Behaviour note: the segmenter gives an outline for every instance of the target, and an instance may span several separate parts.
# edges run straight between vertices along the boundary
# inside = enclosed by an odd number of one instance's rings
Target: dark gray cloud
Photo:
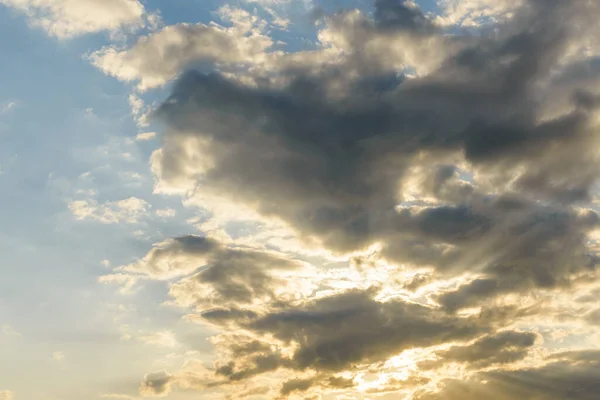
[[[302,379],[291,379],[283,383],[280,391],[281,395],[288,395],[295,392],[304,392],[317,385],[321,386],[322,388],[347,389],[354,387],[355,383],[353,379],[351,379],[335,376],[318,375],[314,377]]]
[[[190,168],[180,146],[170,144],[188,137],[200,137],[212,167],[196,178],[222,194],[253,205],[263,214],[281,217],[304,235],[317,237],[330,249],[346,251],[364,247],[375,241],[395,242],[390,219],[397,218],[394,207],[402,197],[397,184],[407,179],[407,169],[419,154],[463,154],[472,167],[491,174],[496,188],[503,188],[510,183],[525,195],[538,197],[546,202],[562,204],[586,199],[597,176],[595,152],[589,152],[594,139],[589,114],[580,110],[568,110],[554,119],[540,120],[540,106],[534,89],[545,81],[574,39],[569,28],[582,13],[598,13],[596,5],[578,6],[566,13],[561,3],[542,4],[533,1],[495,37],[456,38],[463,50],[450,54],[441,68],[421,78],[394,82],[381,89],[381,77],[389,76],[392,71],[378,71],[362,74],[358,81],[348,82],[349,94],[340,98],[332,97],[327,91],[338,72],[334,68],[316,75],[299,69],[282,71],[290,80],[282,87],[267,86],[249,87],[229,80],[217,74],[206,75],[191,71],[184,75],[175,87],[171,99],[163,105],[157,115],[169,126],[160,169],[161,178],[167,182],[186,175]],[[486,216],[467,214],[470,204],[455,204],[421,213],[421,230],[450,239],[484,235],[491,230]],[[399,26],[410,26],[420,12],[397,2],[377,2],[377,18],[387,21],[397,17]],[[388,29],[364,20],[370,33],[351,37],[355,52],[360,55],[369,35],[386,34]],[[434,186],[444,182],[444,174],[454,167],[430,165],[437,170]],[[341,68],[355,68],[356,60],[352,57]],[[344,19],[334,19],[344,33]]]
[[[405,0],[375,0],[375,13],[374,18],[376,26],[380,28],[397,29],[405,29],[418,32],[421,31],[430,31],[434,29],[434,26],[430,20],[426,18],[420,9],[410,5]]]
[[[495,364],[506,364],[515,362],[524,359],[535,342],[537,336],[533,333],[510,331],[505,331],[478,339],[473,344],[462,346],[454,346],[445,351],[435,353],[440,358],[439,363],[452,362],[465,363],[468,367],[477,369],[489,366]],[[429,366],[433,366],[429,362]]]
[[[136,263],[122,267],[121,270],[160,279],[182,278],[171,285],[170,292],[175,300],[186,306],[195,306],[200,311],[206,311],[206,319],[221,321],[233,318],[251,317],[253,312],[236,310],[235,306],[253,303],[257,300],[276,299],[275,289],[286,283],[279,275],[283,271],[299,270],[303,267],[303,263],[277,253],[243,247],[227,247],[213,239],[200,236],[189,235],[172,239],[155,246],[144,258]]]
[[[595,325],[600,325],[600,308],[598,309],[593,310],[586,315],[585,318],[588,323]]]
[[[556,361],[550,360],[549,364],[536,368],[516,370],[512,371],[496,370],[478,374],[472,379],[468,381],[451,380],[446,382],[440,392],[417,395],[415,400],[452,400],[457,399],[472,400],[485,398],[492,400],[512,400],[516,399],[531,400],[543,399],[548,400],[592,400],[597,399],[600,388],[600,354],[596,351],[564,354]]]
[[[400,297],[377,301],[378,289],[346,291],[314,298],[278,298],[276,289],[287,282],[273,271],[293,270],[299,263],[269,253],[230,248],[193,237],[176,239],[174,247],[207,257],[205,267],[171,286],[171,294],[183,304],[196,306],[205,322],[245,333],[249,338],[223,344],[224,360],[215,367],[218,379],[237,382],[282,369],[315,375],[287,380],[280,389],[282,396],[312,388],[346,385],[334,374],[367,366],[376,366],[402,351],[453,342],[449,349],[437,352],[433,363],[463,362],[471,371],[525,360],[535,342],[535,334],[507,330],[518,320],[543,311],[539,301],[533,307],[499,306],[506,295],[534,299],[538,293],[570,289],[597,278],[598,254],[588,235],[600,222],[592,203],[598,176],[597,104],[600,92],[591,85],[600,75],[582,51],[594,44],[594,22],[600,15],[600,5],[590,1],[527,0],[512,17],[495,24],[493,31],[448,35],[408,1],[376,0],[373,18],[352,10],[325,17],[327,43],[342,49],[334,61],[296,64],[273,62],[271,71],[247,78],[255,84],[223,74],[191,71],[183,74],[156,115],[166,126],[163,148],[152,160],[162,186],[187,184],[251,207],[261,215],[285,221],[304,241],[315,240],[333,253],[348,253],[381,244],[380,258],[393,264],[429,269],[403,284],[410,291],[429,283],[450,282],[419,304]],[[569,354],[540,368],[475,373],[471,382],[448,381],[439,393],[418,393],[418,400],[469,399],[592,399],[598,388],[598,361],[594,353]],[[482,307],[475,315],[462,316],[460,309]],[[403,384],[392,380],[386,387],[391,391]],[[586,315],[588,322],[596,323],[595,312]],[[424,377],[415,377],[418,386],[428,382]]]
[[[515,209],[502,210],[503,204],[499,202],[500,211],[496,229],[490,234],[470,244],[478,247],[483,253],[481,259],[473,255],[478,251],[474,250],[469,253],[470,260],[481,268],[477,271],[483,276],[439,296],[438,300],[447,310],[454,311],[463,307],[476,306],[497,295],[515,292],[522,292],[537,288],[543,289],[566,288],[586,279],[592,279],[596,276],[597,256],[587,241],[587,233],[598,225],[598,215],[592,211],[580,213],[554,208],[541,207],[536,204],[521,204]]]
[[[172,383],[174,382],[174,377],[166,371],[160,371],[162,372],[151,373],[146,375],[141,383],[140,392],[142,395],[151,397],[154,396],[162,396],[166,395],[170,392]]]
[[[254,316],[251,310],[239,310],[234,306],[251,304],[256,301],[269,299],[276,304],[277,298],[276,289],[287,283],[284,279],[277,276],[278,272],[289,270],[300,269],[303,263],[274,254],[242,248],[234,249],[222,247],[210,254],[205,266],[196,273],[173,284],[170,291],[173,297],[204,311],[204,318],[215,321],[224,321],[230,319],[241,319]]]
[[[285,382],[282,386],[281,391],[280,391],[282,395],[288,395],[294,392],[302,392],[307,390],[312,387],[315,383],[315,378],[308,378],[306,379],[292,379]]]
[[[502,318],[492,314],[469,318],[460,318],[446,315],[443,311],[399,300],[393,300],[383,303],[372,298],[377,292],[355,290],[315,300],[302,305],[268,313],[251,320],[239,320],[240,327],[257,334],[271,336],[288,345],[293,345],[296,349],[291,357],[285,358],[275,352],[262,350],[252,354],[253,359],[243,361],[239,367],[232,361],[223,375],[236,379],[253,375],[255,370],[262,370],[269,359],[268,368],[284,367],[297,370],[342,371],[357,365],[380,362],[407,349],[418,347],[426,347],[448,341],[468,340],[493,329]]]
[[[441,359],[435,365],[450,361],[469,363],[475,368],[487,365],[513,362],[524,358],[535,338],[534,334],[514,332],[489,334],[510,321],[515,321],[524,310],[512,309],[491,309],[471,317],[449,316],[442,310],[400,300],[392,300],[382,303],[374,299],[377,289],[365,291],[354,290],[287,307],[281,310],[271,310],[252,317],[231,319],[228,326],[233,332],[247,332],[249,336],[234,335],[219,342],[218,349],[225,357],[215,367],[216,380],[224,378],[233,383],[253,379],[259,375],[283,369],[293,372],[314,372],[314,376],[289,379],[280,387],[280,394],[285,396],[318,388],[325,389],[351,390],[355,385],[354,380],[335,375],[340,372],[356,370],[361,367],[375,368],[391,357],[413,348],[425,348],[447,342],[463,342],[484,336],[468,346],[455,346],[436,355]],[[383,393],[427,384],[430,380],[426,377],[414,376],[406,380],[392,380],[372,393]],[[295,351],[282,351],[281,344]],[[230,325],[233,320],[238,325]],[[256,340],[257,336],[265,339]]]

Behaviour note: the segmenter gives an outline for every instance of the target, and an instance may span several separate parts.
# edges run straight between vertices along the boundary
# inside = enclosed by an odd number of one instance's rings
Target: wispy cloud
[[[136,140],[139,141],[146,141],[154,139],[157,135],[156,132],[143,132],[136,135]]]
[[[6,337],[21,337],[22,335],[18,332],[12,326],[7,324],[3,324],[2,327],[2,331],[1,329],[2,334]]]
[[[150,205],[144,200],[133,197],[126,199],[100,204],[95,199],[81,200],[73,201],[69,203],[69,209],[77,220],[94,220],[105,224],[128,223],[136,223],[149,215],[149,210]]]
[[[18,106],[19,102],[15,100],[13,100],[0,104],[0,115],[3,114],[7,113],[14,109]]]
[[[161,347],[173,348],[178,346],[179,344],[176,337],[173,332],[167,331],[161,331],[138,337],[144,343],[149,345],[153,345]]]
[[[55,361],[59,363],[63,363],[66,359],[66,358],[63,352],[59,351],[57,351],[52,354],[52,357]]]

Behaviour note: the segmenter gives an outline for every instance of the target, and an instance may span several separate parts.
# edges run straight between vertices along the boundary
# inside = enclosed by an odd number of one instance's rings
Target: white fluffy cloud
[[[443,36],[417,34],[406,30],[380,32],[363,13],[355,10],[325,18],[317,33],[316,50],[286,53],[277,49],[275,41],[268,35],[268,22],[244,10],[230,7],[223,7],[219,11],[222,20],[230,22],[229,28],[214,23],[208,24],[180,24],[169,26],[158,32],[140,38],[131,48],[125,49],[114,46],[108,46],[92,54],[90,58],[93,64],[107,74],[128,82],[137,82],[139,90],[146,90],[162,86],[177,77],[188,68],[205,65],[245,84],[255,86],[266,81],[277,84],[284,81],[299,68],[317,74],[325,68],[338,68],[338,75],[329,88],[332,93],[343,93],[349,81],[364,73],[371,73],[378,69],[401,71],[408,67],[415,69],[421,75],[426,74],[437,68],[446,55],[460,50],[459,43]]]
[[[32,26],[39,27],[45,30],[49,35],[61,38],[68,38],[90,33],[105,31],[114,31],[128,27],[132,28],[141,27],[144,23],[145,8],[139,0],[0,0],[0,3],[18,10],[27,16]]]
[[[91,56],[92,63],[106,73],[125,81],[139,81],[139,88],[143,90],[163,85],[175,77],[192,62],[203,62],[235,64],[257,62],[257,58],[264,57],[265,51],[273,45],[272,39],[261,32],[261,21],[256,17],[243,10],[225,7],[220,10],[222,18],[232,23],[232,27],[223,27],[215,23],[208,25],[183,23],[166,27],[162,31],[147,37],[142,37],[130,50],[121,50],[114,46],[105,47]],[[154,62],[158,54],[160,62]],[[149,59],[154,59],[149,64]]]

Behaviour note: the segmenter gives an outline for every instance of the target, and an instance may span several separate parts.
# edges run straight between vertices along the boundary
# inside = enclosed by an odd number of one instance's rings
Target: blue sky
[[[1,200],[2,238],[2,299],[0,304],[3,326],[10,326],[22,336],[11,337],[11,345],[3,344],[2,359],[14,361],[1,363],[2,387],[12,388],[24,399],[98,398],[104,387],[119,386],[119,379],[135,378],[135,364],[150,360],[147,347],[135,349],[120,345],[118,318],[132,319],[140,327],[151,330],[156,322],[144,323],[145,303],[133,314],[119,310],[119,306],[132,307],[133,299],[124,299],[115,294],[114,289],[98,283],[98,277],[106,272],[103,260],[119,263],[141,254],[152,241],[150,237],[136,237],[132,226],[106,225],[75,221],[68,208],[69,199],[78,197],[77,191],[96,190],[99,201],[136,197],[152,199],[152,181],[147,166],[147,158],[155,143],[127,144],[138,132],[127,101],[131,89],[95,69],[83,56],[91,50],[110,43],[104,33],[59,40],[29,26],[22,15],[7,7],[0,7],[2,46],[9,55],[1,68],[2,104],[15,104],[2,113],[1,157],[2,173],[0,181],[4,195]],[[154,235],[187,228],[172,223],[152,222]],[[63,352],[65,360],[62,365],[53,358],[54,352]],[[177,204],[166,199],[157,199],[157,204]],[[138,371],[143,374],[144,367],[137,366]]]
[[[600,369],[573,372],[548,360],[566,350],[600,350],[600,315],[590,302],[573,300],[576,292],[593,299],[600,291],[597,276],[563,253],[519,253],[515,242],[497,250],[506,230],[523,228],[521,241],[541,249],[570,246],[572,257],[595,254],[599,231],[593,221],[597,204],[595,142],[566,141],[562,151],[552,142],[541,155],[530,149],[529,136],[522,138],[522,149],[510,142],[491,150],[475,139],[454,140],[475,120],[491,125],[519,119],[543,133],[548,123],[585,115],[588,132],[596,132],[596,106],[572,105],[573,93],[589,89],[588,104],[596,104],[598,43],[587,19],[598,9],[545,10],[533,0],[514,2],[467,1],[275,0],[109,0],[0,0],[0,193],[0,400],[139,399],[143,398],[360,399],[455,400],[454,382],[445,388],[435,377],[470,380],[476,394],[490,368],[534,371],[542,381],[552,367],[564,374],[567,386],[575,374],[594,376]],[[413,339],[386,352],[369,346],[351,365],[327,369],[325,358],[306,367],[295,363],[301,348],[311,343],[310,328],[301,340],[283,326],[301,313],[305,320],[337,310],[338,302],[373,304],[392,326],[420,326],[431,320],[450,328],[491,307],[523,305],[541,311],[536,315],[492,322],[476,334],[432,335],[429,347]],[[379,153],[365,169],[377,179],[345,175],[354,164],[335,165],[329,154],[314,160],[300,143],[299,150],[287,148],[298,124],[308,131],[322,122],[331,124],[318,133],[339,140],[326,113],[370,113],[369,103],[375,109],[415,116],[398,123],[397,129],[368,144]],[[519,91],[509,103],[492,96],[470,102],[465,93],[488,93],[510,63],[498,49],[527,22],[532,8],[553,20],[556,11],[570,28],[582,25],[548,70],[531,72],[531,98]],[[504,340],[516,340],[508,357],[514,366],[466,359],[444,352],[454,345],[471,350]],[[250,339],[271,344],[277,367],[262,370],[251,352],[232,359],[235,342]],[[249,276],[236,270],[238,260],[259,260],[276,272],[250,269],[256,281],[242,283],[255,297],[246,303],[225,291]],[[388,32],[373,16],[388,3],[410,17],[408,25]],[[191,104],[183,104],[178,78],[193,67],[222,74],[228,84],[202,76],[188,81]],[[398,194],[393,228],[380,221],[390,199],[356,193],[361,186]],[[502,280],[493,263],[500,259],[526,269],[523,285]],[[372,93],[368,82],[392,74],[405,80],[392,94]],[[519,388],[507,394],[499,382],[496,399],[531,398],[542,388]],[[361,237],[361,220],[346,216],[368,202],[370,237]],[[499,211],[490,204],[515,195],[525,211]],[[211,311],[228,309],[241,319],[225,323],[201,318]],[[202,274],[220,267],[232,282],[207,284]],[[317,102],[323,114],[288,117],[283,113],[301,103],[308,114]],[[314,83],[319,95],[307,102],[295,78]],[[270,97],[291,101],[252,117],[246,116],[268,103]],[[307,173],[284,172],[291,153]],[[407,322],[393,322],[401,301],[405,316],[420,313]],[[487,40],[496,40],[484,53],[467,53]],[[450,359],[428,371],[419,361]],[[543,284],[545,275],[530,260],[547,266],[552,284]],[[465,65],[479,56],[491,58],[466,72]],[[459,236],[479,250],[465,256]],[[495,288],[480,297],[477,287],[487,281]],[[434,98],[424,88],[447,82]],[[500,32],[494,39],[482,38],[491,24]],[[334,350],[350,339],[341,336],[328,342]],[[366,135],[380,128],[369,118],[369,128],[356,128]],[[245,367],[252,371],[249,379],[232,378]],[[452,88],[469,84],[475,90],[452,94]],[[412,129],[427,137],[394,137]],[[316,341],[327,339],[330,330],[319,327]],[[335,332],[355,323],[356,310]],[[280,317],[281,331],[263,327]],[[349,208],[337,208],[342,198],[356,202]],[[540,226],[526,225],[533,214],[541,218]],[[490,227],[471,215],[483,212]],[[551,215],[565,215],[564,225],[558,225]],[[334,229],[329,224],[345,217],[351,218]],[[428,184],[447,185],[429,194]],[[528,58],[517,50],[505,57]],[[362,330],[347,334],[358,341]],[[423,115],[428,122],[410,126]],[[535,42],[534,54],[547,42]],[[568,197],[586,191],[586,199]],[[174,101],[156,111],[173,94]],[[394,174],[394,189],[385,186]],[[401,141],[405,149],[392,156]],[[274,131],[263,136],[260,127]]]

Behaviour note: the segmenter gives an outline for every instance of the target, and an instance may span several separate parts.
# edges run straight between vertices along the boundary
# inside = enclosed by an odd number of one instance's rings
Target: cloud
[[[469,400],[485,398],[496,400],[510,400],[515,399],[532,400],[536,399],[559,400],[567,399],[580,400],[591,400],[598,396],[599,383],[597,378],[600,373],[599,355],[597,351],[583,351],[578,353],[568,353],[563,355],[560,360],[552,361],[541,367],[511,371],[495,370],[479,374],[474,379],[462,382],[457,380],[453,380],[446,382],[438,393],[423,394],[416,396],[416,400],[452,400],[458,398]]]
[[[131,113],[134,120],[139,128],[146,128],[149,124],[149,118],[151,111],[151,107],[147,106],[142,98],[136,93],[131,93],[128,98],[129,104],[131,108]],[[152,139],[156,136],[156,132],[144,132],[137,135],[136,138],[137,141],[143,141]]]
[[[375,13],[374,18],[377,25],[381,28],[390,28],[395,29],[399,27],[413,31],[426,31],[434,29],[432,22],[425,16],[414,2],[406,2],[395,0],[375,0]]]
[[[354,387],[355,383],[353,379],[334,376],[322,376],[318,375],[314,377],[303,379],[298,378],[285,381],[280,390],[280,394],[284,396],[294,393],[305,392],[309,389],[317,385],[323,388],[338,389],[346,389]]]
[[[428,249],[432,258],[437,244],[456,247],[444,253],[449,257],[462,257],[461,247],[469,248],[481,240],[495,242],[509,229],[516,229],[534,215],[549,212],[549,221],[530,223],[552,229],[554,212],[572,212],[551,206],[546,209],[526,200],[533,195],[551,203],[588,200],[597,173],[593,131],[593,117],[577,110],[568,110],[561,117],[548,121],[536,120],[535,103],[524,88],[547,75],[551,64],[573,37],[561,37],[562,32],[524,31],[529,11],[506,27],[506,31],[488,46],[486,40],[455,39],[462,51],[448,50],[444,67],[418,79],[397,78],[381,71],[388,65],[376,65],[373,76],[358,69],[361,78],[348,83],[345,93],[328,93],[342,67],[356,72],[368,50],[360,47],[375,37],[397,35],[444,40],[436,30],[423,29],[412,22],[419,10],[400,8],[412,18],[371,22],[356,12],[332,17],[332,30],[344,35],[359,27],[352,49],[357,55],[319,74],[298,68],[284,87],[249,87],[220,75],[190,72],[181,78],[171,97],[156,114],[170,127],[163,147],[152,160],[162,187],[200,184],[200,190],[254,205],[260,214],[282,218],[304,237],[320,239],[325,247],[342,252],[366,247],[378,241],[392,244],[384,251],[397,262],[430,262],[411,257],[415,241]],[[447,203],[441,206],[404,207],[399,214],[395,206],[405,198],[399,187],[419,157],[425,158],[424,165],[436,158],[450,164],[434,165],[435,171],[459,171],[457,164],[467,164],[479,189],[474,195],[473,184],[439,176],[430,196]],[[528,210],[502,210],[504,193],[520,192]],[[556,9],[535,5],[543,11],[548,23],[567,26],[569,20],[559,22]],[[523,228],[521,239],[534,240],[548,238]],[[495,254],[487,254],[476,264],[498,264]],[[202,166],[192,154],[194,148],[205,156]],[[572,237],[581,239],[581,257],[586,253],[584,236],[576,234]],[[594,223],[591,215],[588,222],[581,222],[581,234]],[[383,54],[376,53],[368,59],[377,61]],[[512,226],[502,221],[509,213]],[[403,260],[394,248],[403,249]],[[512,62],[499,62],[504,58],[517,60]],[[442,264],[452,261],[437,257]],[[465,264],[463,257],[453,262]],[[506,256],[514,262],[515,253]],[[489,197],[498,199],[489,205]],[[595,5],[588,12],[597,12]]]
[[[154,346],[173,348],[179,345],[178,341],[176,337],[172,332],[168,331],[160,331],[162,332],[157,332],[150,334],[142,336],[141,335],[139,339],[144,343],[150,345],[156,345]]]
[[[133,47],[127,50],[120,50],[116,47],[106,47],[92,54],[91,59],[92,63],[106,73],[125,81],[139,81],[139,89],[143,90],[163,85],[180,74],[181,70],[194,63],[230,63],[237,64],[252,63],[274,44],[271,38],[263,34],[259,20],[245,11],[224,6],[220,11],[224,20],[231,22],[232,27],[224,27],[214,23],[209,25],[184,23],[165,27],[160,31],[139,39]],[[155,54],[166,55],[157,60]]]
[[[326,82],[332,91],[343,91],[347,81],[358,74],[374,75],[385,70],[391,74],[393,70],[402,71],[407,65],[421,72],[431,71],[443,61],[443,52],[456,52],[461,44],[440,34],[433,35],[436,30],[418,8],[401,6],[424,26],[417,27],[406,21],[383,21],[383,13],[378,13],[379,20],[374,21],[357,11],[349,11],[326,18],[318,34],[318,47],[312,51],[287,53],[275,47],[276,43],[268,34],[266,21],[244,10],[225,6],[218,13],[230,26],[226,27],[216,24],[179,24],[168,26],[162,30],[140,38],[129,50],[108,46],[90,55],[93,64],[104,72],[121,80],[138,82],[138,89],[145,90],[161,86],[179,76],[184,70],[194,67],[209,71],[217,69],[231,78],[252,86],[268,83],[275,84],[288,83],[299,72],[316,73],[323,72],[322,68],[331,69],[330,82]],[[387,5],[386,16],[392,11],[394,5]],[[389,75],[378,82],[384,84]],[[400,24],[406,24],[401,29],[397,29]],[[155,54],[165,54],[157,59]],[[391,24],[395,24],[395,29],[390,29]]]
[[[18,106],[19,102],[15,100],[11,100],[13,101],[10,101],[0,104],[0,115],[5,114],[9,112]]]
[[[436,353],[437,356],[441,358],[440,362],[451,362],[466,363],[469,368],[481,368],[496,364],[506,364],[515,362],[525,358],[536,341],[536,335],[532,333],[509,331],[505,331],[478,339],[474,343],[464,346],[454,346],[445,351]]]
[[[470,338],[489,328],[475,320],[452,318],[439,313],[439,311],[415,304],[398,301],[379,303],[371,298],[372,294],[368,292],[352,291],[305,304],[301,309],[291,309],[267,315],[247,324],[254,331],[267,333],[284,342],[294,341],[300,346],[294,353],[292,360],[295,368],[301,369],[312,368],[335,371],[349,369],[354,364],[381,361],[408,348],[425,346],[429,343],[437,343]],[[408,330],[402,328],[410,326]]]
[[[232,26],[179,24],[142,38],[129,49],[106,48],[91,57],[103,71],[147,90],[175,79],[170,97],[152,114],[164,127],[161,147],[150,157],[158,193],[181,195],[188,205],[204,207],[207,217],[197,226],[210,231],[208,236],[180,236],[159,242],[140,260],[117,268],[111,280],[150,279],[167,281],[171,303],[189,310],[186,320],[207,325],[220,332],[211,339],[217,351],[212,369],[198,363],[174,372],[146,376],[141,392],[162,395],[174,387],[221,390],[233,396],[251,395],[254,387],[276,386],[281,396],[335,392],[350,398],[357,393],[401,393],[409,400],[548,398],[592,399],[596,392],[597,356],[592,350],[549,356],[554,350],[538,339],[540,327],[576,320],[595,330],[597,314],[588,303],[571,301],[578,290],[591,288],[598,280],[597,212],[599,96],[597,29],[598,3],[528,0],[513,3],[473,1],[445,3],[443,21],[421,11],[412,1],[377,0],[373,15],[353,9],[319,17],[316,48],[290,53],[275,50],[262,21],[245,11],[226,7],[219,12]],[[251,221],[260,227],[285,226],[264,236],[227,234],[224,225]],[[493,23],[493,32],[480,27],[464,34],[453,28]],[[286,239],[298,240],[295,247],[278,246]]]
[[[22,335],[18,332],[12,326],[7,324],[4,324],[0,327],[2,328],[0,332],[6,337],[11,338],[17,337],[21,337]]]
[[[491,330],[503,319],[491,313],[470,318],[447,317],[441,310],[407,302],[397,299],[381,302],[372,299],[377,292],[373,290],[365,292],[355,290],[297,304],[292,304],[270,310],[259,309],[255,313],[232,309],[225,315],[212,311],[201,313],[202,318],[231,330],[240,332],[240,335],[222,336],[215,341],[220,353],[228,356],[216,365],[216,375],[225,377],[232,382],[242,381],[279,369],[319,371],[322,375],[313,378],[288,381],[282,387],[283,394],[306,389],[316,385],[333,388],[348,388],[353,386],[352,380],[337,378],[335,372],[360,370],[361,366],[376,365],[408,349],[431,346],[431,344],[468,340]],[[489,357],[495,356],[493,349],[489,349],[488,342],[501,339],[501,334],[498,339],[480,340],[476,346],[487,349]],[[248,336],[244,337],[241,332],[247,332]]]
[[[216,251],[219,247],[218,243],[208,238],[192,236],[186,236],[166,241],[155,245],[143,258],[136,263],[120,267],[119,270],[149,276],[156,279],[168,279],[173,277],[186,275],[205,265],[213,251]]]
[[[437,22],[446,25],[457,25],[471,28],[478,27],[484,24],[496,24],[510,18],[512,18],[519,9],[525,2],[521,0],[502,0],[498,1],[482,0],[442,0],[437,2],[443,10],[443,14],[437,18]]]
[[[600,309],[595,309],[588,313],[585,318],[591,324],[596,325],[600,325]]]
[[[145,397],[163,397],[167,396],[170,392],[172,383],[174,379],[173,376],[166,371],[159,371],[161,372],[146,374],[144,377],[140,387],[140,394]]]
[[[156,132],[144,132],[137,135],[136,136],[136,140],[139,141],[145,141],[154,139],[157,135]]]
[[[137,222],[141,219],[148,216],[148,209],[150,206],[146,201],[131,196],[130,198],[117,201],[100,204],[95,199],[81,200],[73,201],[69,203],[69,209],[77,220],[84,220],[88,219],[97,221],[106,224],[114,224],[123,222],[132,224]]]
[[[10,391],[4,390],[5,391],[0,391],[0,400],[14,400],[15,398],[14,393]]]
[[[0,0],[0,4],[14,8],[27,16],[32,26],[41,28],[50,35],[62,39],[70,38],[85,34],[106,31],[114,31],[126,28],[138,28],[144,25],[144,6],[137,0]]]
[[[60,351],[57,351],[52,354],[53,359],[57,362],[60,363],[64,362],[66,357],[65,357],[64,353]]]
[[[186,307],[194,306],[199,310],[208,310],[214,307],[225,307],[243,304],[252,304],[260,300],[276,299],[279,294],[277,287],[285,282],[285,273],[303,268],[303,262],[288,259],[274,253],[244,248],[226,248],[214,239],[190,235],[169,240],[158,244],[139,261],[116,269],[117,274],[108,276],[104,280],[118,280],[118,276],[126,280],[137,276],[158,279],[169,279],[186,277],[172,284],[170,293],[178,304]],[[219,311],[211,310],[213,318],[218,318]],[[275,271],[280,276],[275,276]]]
[[[155,213],[158,217],[166,218],[170,217],[174,217],[176,214],[176,210],[168,208],[164,209],[156,210]]]

